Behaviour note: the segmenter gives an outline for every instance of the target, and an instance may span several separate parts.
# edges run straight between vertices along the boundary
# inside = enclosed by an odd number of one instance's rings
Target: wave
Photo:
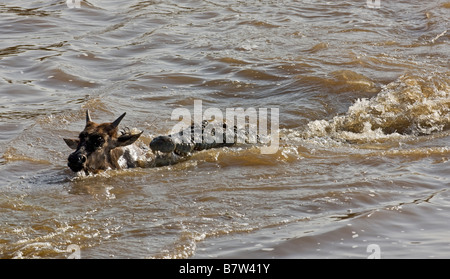
[[[411,136],[429,135],[433,133],[445,131],[450,128],[450,79],[448,73],[422,77],[418,75],[404,74],[395,81],[384,86],[378,94],[371,98],[357,99],[344,115],[338,115],[329,120],[317,120],[309,122],[303,134],[305,138],[320,137],[331,137],[335,139],[362,142],[368,142],[401,138]]]

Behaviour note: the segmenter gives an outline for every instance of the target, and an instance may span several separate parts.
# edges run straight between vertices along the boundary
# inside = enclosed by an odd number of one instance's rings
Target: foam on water
[[[450,126],[450,80],[447,75],[441,74],[425,77],[414,75],[404,74],[395,81],[384,86],[377,95],[369,99],[357,99],[344,115],[338,115],[329,120],[317,120],[309,122],[303,136],[308,138],[315,137],[331,137],[335,139],[354,142],[375,142],[399,139],[411,136],[426,135],[447,130]]]

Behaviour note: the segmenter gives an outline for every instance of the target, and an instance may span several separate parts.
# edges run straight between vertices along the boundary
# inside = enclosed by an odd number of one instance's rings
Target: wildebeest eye
[[[92,152],[101,147],[102,147],[105,141],[103,137],[99,135],[90,135],[87,142],[86,143],[86,148],[88,152]]]
[[[100,147],[104,144],[105,140],[101,136],[97,135],[97,136],[92,137],[92,144],[96,147]]]

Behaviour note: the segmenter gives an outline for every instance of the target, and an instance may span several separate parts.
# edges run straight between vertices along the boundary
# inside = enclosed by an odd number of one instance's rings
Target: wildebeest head
[[[79,139],[63,139],[69,147],[76,150],[68,157],[68,165],[72,171],[77,172],[83,170],[86,172],[96,172],[110,168],[114,169],[119,168],[118,159],[124,153],[120,147],[122,147],[133,144],[138,139],[142,133],[133,134],[129,133],[123,133],[119,135],[118,130],[118,126],[126,114],[124,113],[114,121],[110,123],[97,124],[92,121],[90,116],[89,110],[86,111],[86,125],[84,129],[79,135]]]

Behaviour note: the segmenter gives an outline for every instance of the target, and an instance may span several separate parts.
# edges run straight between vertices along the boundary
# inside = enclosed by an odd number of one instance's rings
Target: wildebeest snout
[[[68,160],[68,165],[71,170],[75,172],[81,171],[84,167],[84,163],[86,162],[87,158],[87,156],[81,152],[79,151],[77,151],[69,155]]]

